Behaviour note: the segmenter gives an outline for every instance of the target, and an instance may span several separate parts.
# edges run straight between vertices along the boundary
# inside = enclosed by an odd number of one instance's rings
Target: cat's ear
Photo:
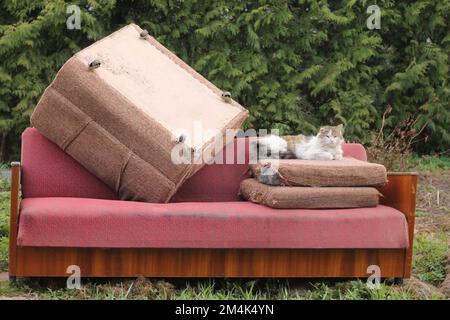
[[[321,127],[319,131],[319,132],[323,134],[323,133],[327,132],[328,128],[326,127]]]
[[[337,127],[337,128],[343,135],[344,129],[343,124],[339,124]]]

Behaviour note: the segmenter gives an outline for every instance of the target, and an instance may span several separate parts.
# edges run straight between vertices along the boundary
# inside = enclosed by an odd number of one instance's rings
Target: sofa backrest
[[[22,198],[39,197],[75,197],[109,199],[117,199],[117,195],[103,183],[53,143],[43,136],[35,128],[27,128],[22,135],[21,175],[22,193]],[[238,192],[240,181],[248,176],[249,146],[249,140],[245,138],[239,138],[234,141],[233,149],[226,148],[217,156],[225,161],[228,153],[228,159],[234,153],[234,164],[214,164],[206,165],[201,169],[182,186],[171,201],[178,202],[211,201],[234,201],[239,200]],[[344,156],[349,156],[363,161],[367,160],[365,149],[361,144],[343,144]]]
[[[90,173],[75,160],[64,152],[55,144],[39,133],[37,129],[33,128],[27,128],[22,135],[21,158],[21,178],[22,198],[39,197],[73,197],[88,198],[111,199],[117,199],[116,194],[102,182]]]

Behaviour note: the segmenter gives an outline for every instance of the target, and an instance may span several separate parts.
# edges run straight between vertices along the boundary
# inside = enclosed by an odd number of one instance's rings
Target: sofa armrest
[[[410,277],[411,271],[414,231],[416,203],[416,194],[418,177],[418,173],[414,172],[388,172],[388,181],[386,185],[379,189],[382,195],[380,202],[381,204],[395,208],[404,214],[408,225],[409,246],[406,253],[405,262],[405,277]]]
[[[20,175],[21,167],[20,162],[11,162],[11,178],[10,211],[10,218],[9,241],[9,275],[14,276],[16,272],[16,259],[17,237],[18,232],[19,210],[19,197],[20,179]]]
[[[381,204],[395,208],[405,214],[407,220],[415,217],[416,193],[418,173],[412,172],[388,172],[387,177],[388,180],[386,185],[378,190],[383,194],[380,200]]]

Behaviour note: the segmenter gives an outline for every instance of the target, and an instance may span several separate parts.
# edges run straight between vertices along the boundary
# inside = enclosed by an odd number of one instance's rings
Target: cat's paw
[[[281,184],[277,170],[274,169],[270,167],[262,167],[260,175],[258,177],[258,181],[264,184],[276,186],[282,185]]]
[[[334,160],[342,160],[343,158],[342,154],[338,154],[334,155]]]

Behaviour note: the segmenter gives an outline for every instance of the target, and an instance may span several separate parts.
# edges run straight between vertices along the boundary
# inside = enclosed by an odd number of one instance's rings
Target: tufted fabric
[[[404,215],[393,208],[382,206],[370,208],[313,210],[278,210],[248,202],[218,202],[200,203],[196,202],[160,204],[114,200],[108,200],[77,198],[27,198],[22,201],[18,240],[19,246],[135,248],[330,248],[406,248],[408,244],[407,226]]]

